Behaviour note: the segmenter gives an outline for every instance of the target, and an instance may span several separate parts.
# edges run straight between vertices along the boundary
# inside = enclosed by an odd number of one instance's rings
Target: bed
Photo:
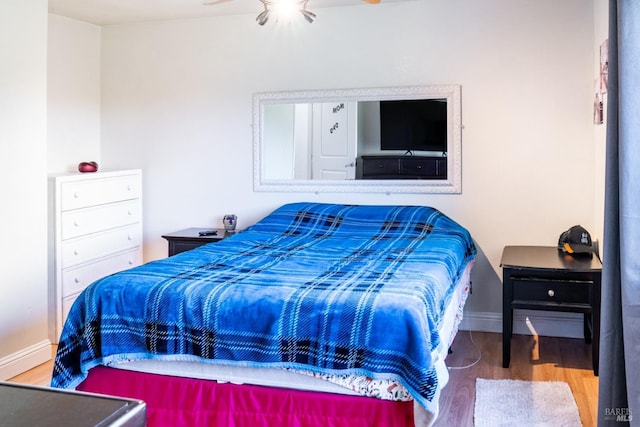
[[[52,386],[143,399],[147,404],[149,425],[264,426],[278,425],[307,426],[428,426],[437,416],[439,395],[448,378],[445,359],[459,323],[469,287],[469,277],[476,251],[470,232],[436,209],[418,206],[378,206],[311,203],[287,203],[242,232],[215,243],[105,277],[90,285],[73,304],[62,333],[54,364]]]

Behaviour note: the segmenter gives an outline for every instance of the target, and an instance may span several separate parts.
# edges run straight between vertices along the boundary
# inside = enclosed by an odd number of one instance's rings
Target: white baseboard
[[[0,380],[6,380],[11,378],[37,366],[50,360],[51,358],[51,341],[47,340],[42,341],[5,357],[0,358]]]
[[[513,333],[517,334],[561,337],[574,338],[584,338],[583,314],[577,313],[552,312],[528,310],[515,310],[514,315]],[[461,330],[466,330],[487,332],[502,333],[502,314],[490,312],[465,312],[460,327]]]

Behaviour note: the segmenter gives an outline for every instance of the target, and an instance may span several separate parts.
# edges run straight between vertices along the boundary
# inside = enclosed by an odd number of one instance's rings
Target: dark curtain
[[[602,316],[601,333],[598,426],[640,426],[640,0],[610,0],[609,13],[609,83],[608,88],[604,232],[603,243]]]

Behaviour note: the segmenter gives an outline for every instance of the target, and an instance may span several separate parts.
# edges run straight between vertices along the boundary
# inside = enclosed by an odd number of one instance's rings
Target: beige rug
[[[476,397],[474,415],[475,427],[509,427],[513,426],[524,427],[573,427],[582,426],[576,404],[569,386],[563,382],[524,381],[516,380],[490,380],[478,378],[476,382]]]

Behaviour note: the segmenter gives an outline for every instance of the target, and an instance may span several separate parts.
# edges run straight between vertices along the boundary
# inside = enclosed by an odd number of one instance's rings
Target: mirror
[[[253,97],[254,191],[425,193],[461,193],[461,106],[459,85],[423,86],[257,93]],[[442,141],[425,143],[405,142],[399,144],[396,136],[391,143],[381,130],[390,127],[384,119],[386,105],[401,102],[402,106],[411,103],[432,104],[447,118],[435,123]]]

